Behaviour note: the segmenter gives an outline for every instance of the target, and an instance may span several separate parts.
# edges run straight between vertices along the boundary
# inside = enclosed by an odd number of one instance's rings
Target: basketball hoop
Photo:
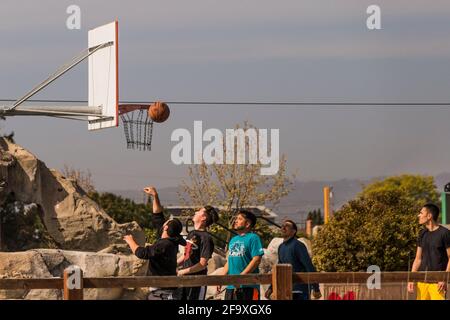
[[[0,106],[0,118],[7,116],[47,116],[67,119],[87,121],[89,131],[119,126],[119,116],[122,121],[128,149],[136,149],[142,151],[151,151],[151,147],[154,123],[164,123],[170,116],[169,106],[160,100],[150,104],[119,104],[118,57],[118,20],[88,31],[88,47],[70,61],[62,66],[54,73],[16,101],[10,106]],[[87,102],[87,106],[71,105],[58,106],[52,105],[27,106],[21,105],[26,101],[55,81],[70,70],[88,58],[88,101],[71,101],[75,102]],[[71,102],[69,101],[52,101],[48,102]]]
[[[118,112],[123,125],[128,149],[136,149],[142,151],[151,151],[151,146],[153,131],[153,126],[154,122],[160,123],[166,121],[170,114],[170,110],[167,104],[161,101],[157,101],[149,105],[135,104],[122,104],[118,106]]]
[[[129,149],[144,151],[151,151],[151,147],[153,130],[153,120],[148,115],[149,105],[119,105],[119,115],[122,121],[128,150]]]

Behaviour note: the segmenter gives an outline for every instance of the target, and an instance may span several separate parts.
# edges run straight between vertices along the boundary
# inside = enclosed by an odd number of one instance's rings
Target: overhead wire
[[[291,102],[281,101],[199,101],[179,100],[177,101],[164,101],[168,104],[177,105],[228,105],[267,106],[352,106],[359,107],[370,106],[391,106],[402,107],[400,106],[409,107],[413,106],[424,107],[450,107],[450,102],[374,102],[358,101],[354,102],[348,101],[333,102],[313,101],[308,102],[306,101],[295,101]],[[40,103],[87,103],[87,100],[52,99],[31,99],[27,102]],[[156,101],[127,101],[121,101],[118,103],[135,104],[150,104]],[[0,101],[7,102],[13,102],[17,100],[13,99],[0,99]]]

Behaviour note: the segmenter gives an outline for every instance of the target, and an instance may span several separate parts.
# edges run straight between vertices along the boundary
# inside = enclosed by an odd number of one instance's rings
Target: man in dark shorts
[[[206,231],[208,227],[218,220],[218,215],[216,210],[210,206],[206,206],[196,211],[193,218],[194,230],[188,234],[186,243],[185,254],[178,259],[177,264],[182,266],[182,269],[178,271],[178,275],[206,275],[208,260],[211,258],[214,251],[214,244],[211,235]],[[165,222],[163,211],[157,191],[154,187],[146,187],[143,191],[153,197],[153,209],[152,222],[154,227],[156,228]],[[195,287],[179,288],[177,292],[177,299],[186,300],[201,300],[205,299],[206,291],[206,286],[201,287]]]
[[[412,268],[412,272],[421,271],[445,271],[450,272],[450,230],[438,224],[439,208],[433,204],[425,204],[418,215],[419,223],[425,227],[420,232],[418,239],[416,255]],[[417,282],[417,300],[445,300],[447,288],[446,282],[431,283]],[[414,282],[408,283],[408,291],[412,293],[414,290]]]

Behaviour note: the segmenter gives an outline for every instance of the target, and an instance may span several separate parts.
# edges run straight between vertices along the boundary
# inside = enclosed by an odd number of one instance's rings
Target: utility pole
[[[329,220],[331,217],[333,212],[332,205],[332,200],[333,196],[332,187],[330,186],[326,186],[323,188],[324,204],[324,222],[325,224],[329,222]]]

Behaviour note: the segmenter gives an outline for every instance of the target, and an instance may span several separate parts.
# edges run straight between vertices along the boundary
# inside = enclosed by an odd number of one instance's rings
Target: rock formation
[[[148,262],[139,259],[132,255],[120,255],[100,253],[58,250],[59,249],[37,249],[33,250],[20,252],[0,252],[0,278],[43,278],[62,277],[64,269],[71,265],[78,265],[83,271],[85,277],[141,276],[145,276],[148,268]],[[53,300],[58,299],[62,299],[62,290],[51,289],[34,289],[32,290],[22,289],[20,290],[0,290],[0,299],[49,299]],[[84,289],[84,299],[107,300],[118,299],[122,298],[125,294],[131,299],[133,298],[129,291],[125,291],[120,288],[114,288],[110,289]]]
[[[123,224],[118,224],[101,209],[95,202],[88,198],[84,191],[73,181],[64,177],[59,171],[48,169],[43,162],[36,158],[33,154],[16,144],[12,143],[6,139],[0,137],[0,206],[10,205],[9,218],[15,221],[17,230],[10,230],[9,236],[5,237],[9,225],[3,226],[1,235],[5,243],[7,237],[10,241],[16,235],[20,237],[19,231],[30,225],[30,221],[24,221],[27,214],[32,215],[34,229],[21,235],[29,240],[22,250],[33,246],[33,241],[40,237],[45,243],[40,245],[36,243],[33,247],[51,247],[70,250],[99,251],[115,244],[123,243],[122,236],[127,233],[132,234],[141,245],[145,242],[145,236],[141,229],[135,222]],[[1,248],[5,251],[12,250],[20,250],[21,248],[7,248]],[[0,213],[5,216],[6,212]]]
[[[126,234],[132,234],[139,244],[145,244],[145,235],[136,222],[118,224],[88,196],[74,181],[63,176],[60,172],[47,168],[45,164],[28,151],[4,138],[0,138],[0,278],[42,278],[61,277],[65,268],[72,264],[80,266],[86,277],[98,277],[146,275],[149,263],[132,256],[122,238]],[[84,294],[85,299],[136,299],[145,298],[145,289],[127,290],[116,288],[114,289],[85,289]],[[0,299],[62,299],[62,290],[22,290],[0,290]]]

